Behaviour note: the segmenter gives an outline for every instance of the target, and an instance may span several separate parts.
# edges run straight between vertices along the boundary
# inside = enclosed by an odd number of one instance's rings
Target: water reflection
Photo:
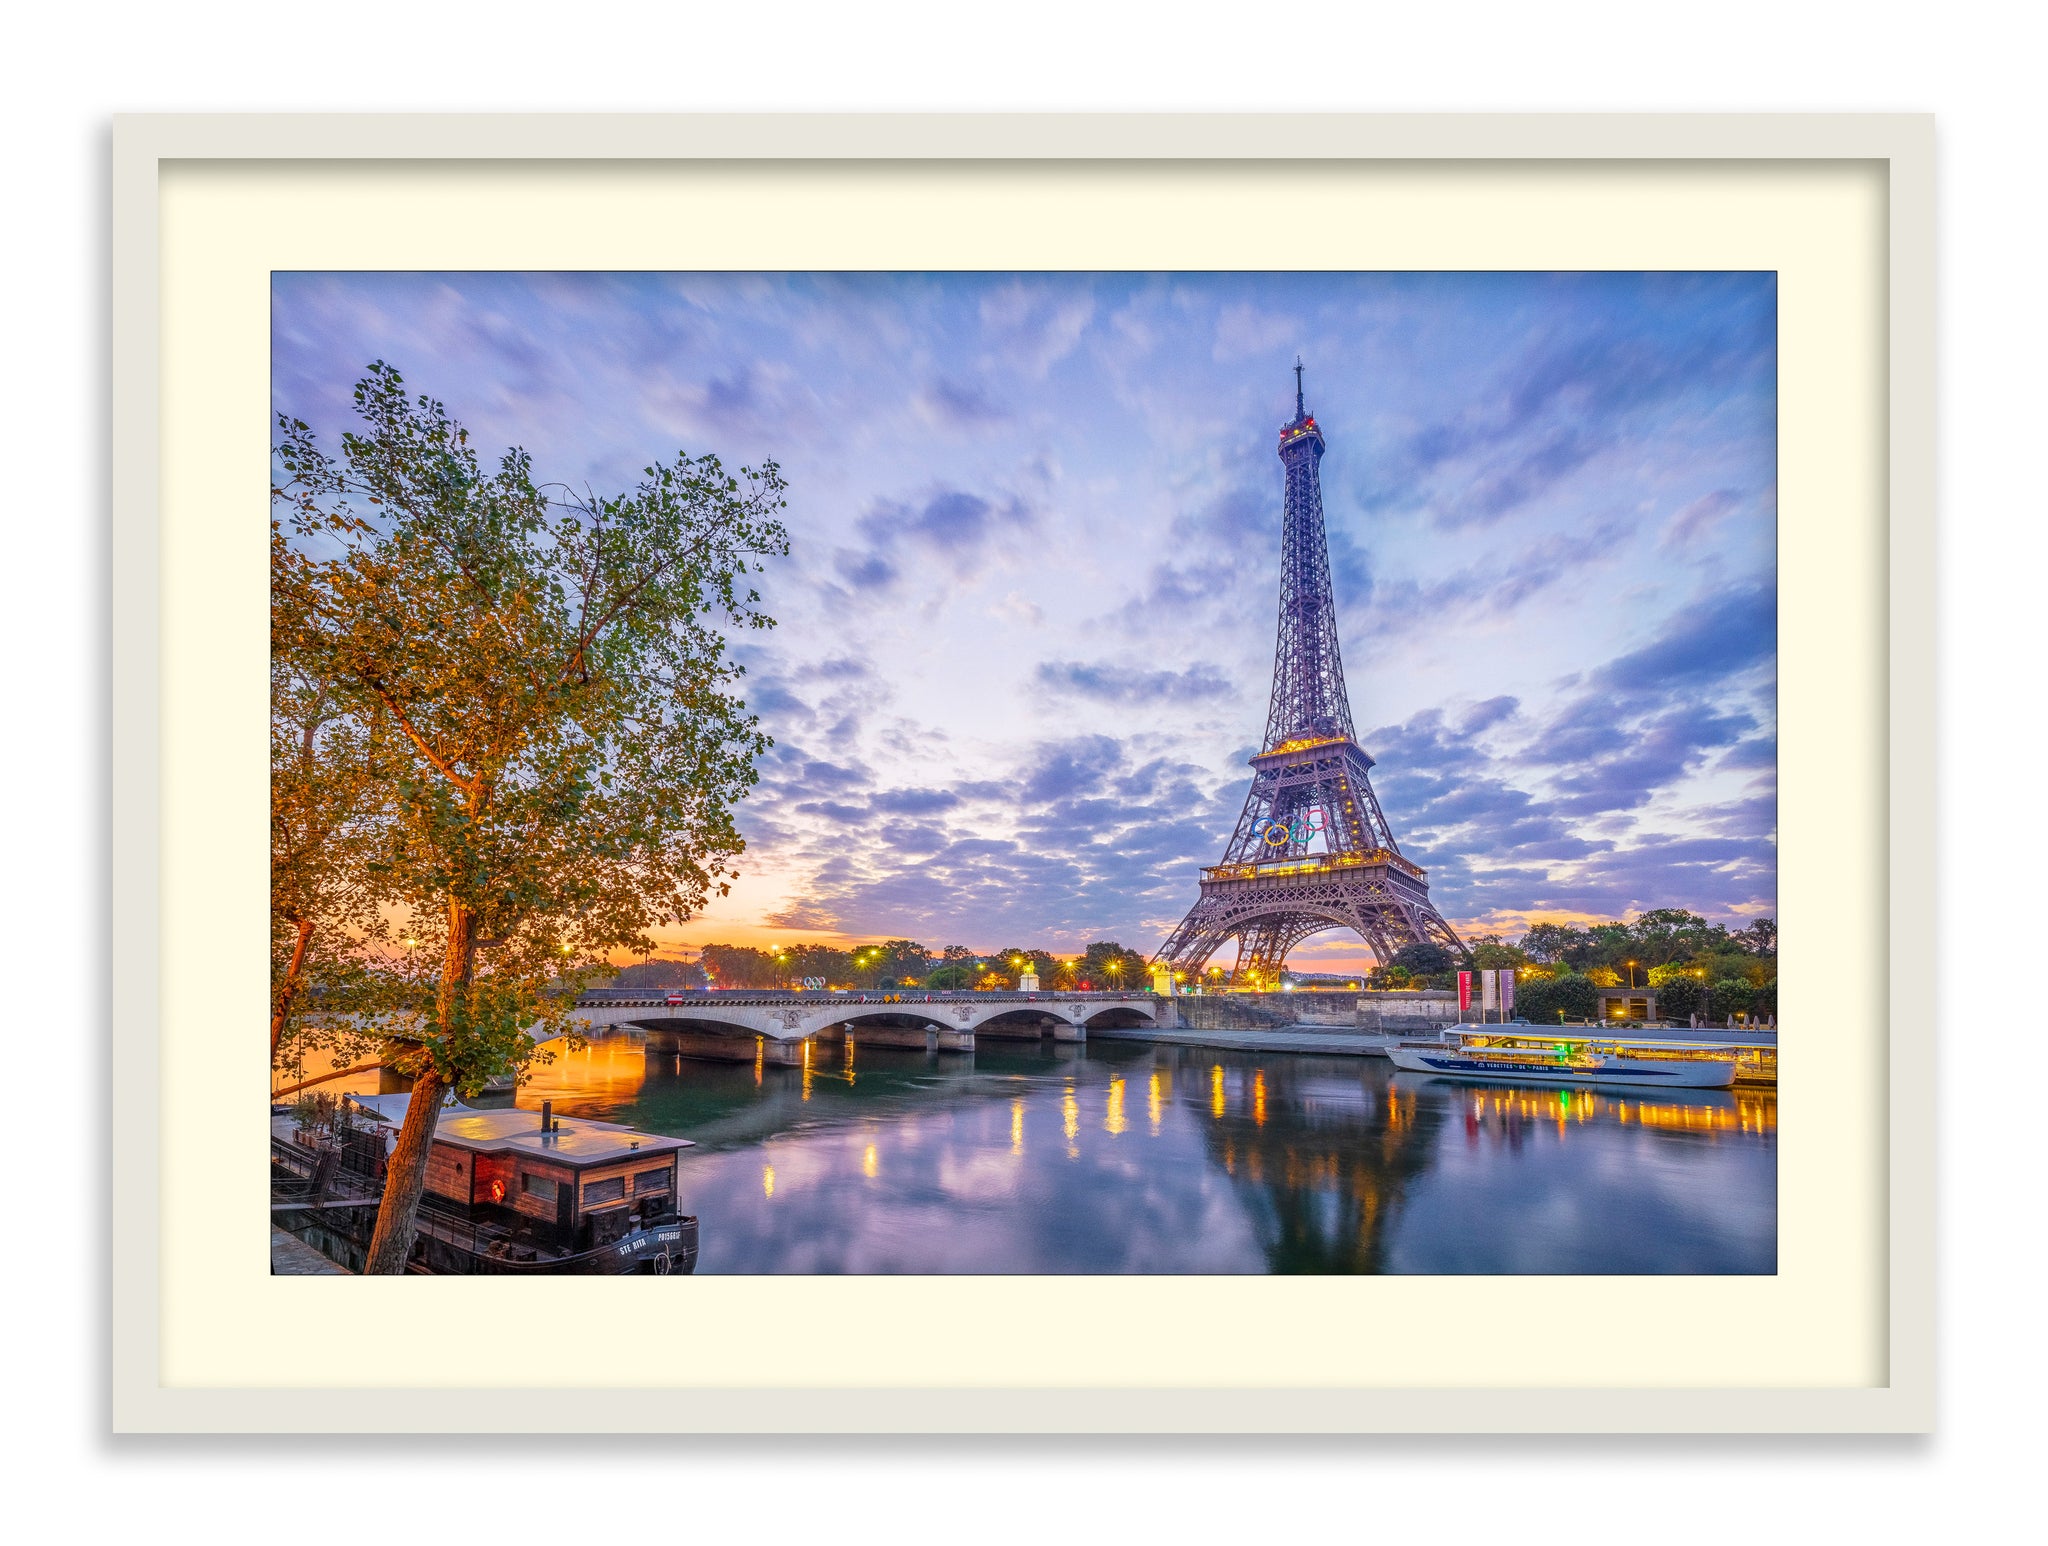
[[[700,1272],[1628,1272],[1772,1273],[1776,1263],[1776,1100],[1770,1092],[1694,1092],[1641,1102],[1622,1092],[1473,1085],[1394,1074],[1382,1060],[1248,1055],[1128,1043],[987,1043],[972,1056],[862,1046],[856,1081],[852,1048],[822,1047],[800,1068],[643,1057],[638,1038],[617,1034],[560,1057],[517,1094],[519,1104],[620,1120],[698,1141],[684,1159],[684,1203],[704,1221]],[[1143,1081],[1147,1124],[1133,1131],[1131,1085]],[[1027,1128],[1050,1135],[1056,1115],[1062,1142],[1027,1144]]]

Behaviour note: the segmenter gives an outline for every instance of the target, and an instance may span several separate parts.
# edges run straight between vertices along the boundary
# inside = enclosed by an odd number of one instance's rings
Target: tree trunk
[[[404,1273],[415,1235],[417,1210],[423,1193],[432,1140],[447,1084],[430,1062],[414,1080],[408,1111],[389,1162],[385,1189],[364,1270],[366,1275]],[[454,1017],[463,991],[469,986],[474,970],[476,921],[474,911],[451,899],[447,945],[437,1007],[438,1032],[446,1039],[455,1036]]]
[[[416,1079],[411,1090],[411,1100],[388,1166],[386,1184],[364,1270],[366,1275],[404,1273],[415,1235],[417,1209],[424,1189],[429,1154],[442,1098],[447,1088],[430,1064]]]
[[[273,1017],[270,1036],[271,1062],[275,1063],[283,1029],[287,1021],[291,1005],[297,995],[300,974],[310,938],[314,931],[314,923],[309,919],[299,921],[297,928],[297,936],[289,969]]]

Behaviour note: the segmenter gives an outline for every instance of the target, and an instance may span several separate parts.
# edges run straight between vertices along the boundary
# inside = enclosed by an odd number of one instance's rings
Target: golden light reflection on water
[[[1467,1128],[1474,1131],[1488,1119],[1546,1121],[1563,1137],[1571,1127],[1611,1122],[1616,1125],[1695,1133],[1712,1139],[1725,1132],[1764,1135],[1777,1131],[1776,1096],[1763,1094],[1737,1095],[1731,1104],[1620,1099],[1583,1089],[1504,1089],[1473,1094]],[[1393,1108],[1393,1093],[1390,1089],[1390,1113]]]
[[[1226,1109],[1223,1069],[1221,1063],[1212,1065],[1211,1078],[1211,1097],[1210,1108],[1213,1117],[1219,1119],[1225,1115]]]
[[[1264,1070],[1255,1070],[1253,1086],[1253,1115],[1255,1126],[1264,1127],[1266,1120],[1266,1088]]]
[[[773,1198],[775,1187],[775,1172],[772,1165],[764,1165],[762,1181],[764,1197]]]
[[[1068,1085],[1062,1100],[1063,1131],[1067,1144],[1067,1155],[1071,1160],[1078,1157],[1077,1137],[1079,1128],[1078,1113],[1078,1103],[1072,1085]]]
[[[1110,1080],[1104,1126],[1106,1132],[1113,1136],[1121,1135],[1128,1129],[1128,1123],[1125,1113],[1125,1095],[1126,1079],[1117,1076]]]
[[[844,1049],[843,1076],[847,1086],[853,1086],[856,1081],[854,1065],[855,1055],[855,1046],[854,1039],[850,1033],[845,1040]]]
[[[754,1083],[758,1088],[763,1081],[765,1054],[765,1039],[757,1036],[756,1043],[756,1056],[754,1062]]]
[[[1160,1132],[1163,1108],[1163,1082],[1161,1073],[1155,1070],[1148,1081],[1148,1115],[1151,1135],[1157,1137]]]
[[[878,1170],[878,1153],[876,1144],[870,1143],[865,1148],[862,1160],[862,1170],[865,1177],[872,1179],[876,1177]]]
[[[1016,1099],[1011,1102],[1011,1153],[1020,1155],[1023,1151],[1024,1127],[1024,1100]]]
[[[536,1110],[541,1100],[594,1099],[610,1102],[627,1102],[636,1097],[646,1078],[647,1059],[642,1041],[625,1035],[590,1039],[582,1050],[570,1051],[563,1039],[541,1043],[541,1050],[555,1053],[553,1062],[533,1067],[531,1079],[517,1090],[515,1105]],[[368,1088],[376,1089],[374,1075]]]

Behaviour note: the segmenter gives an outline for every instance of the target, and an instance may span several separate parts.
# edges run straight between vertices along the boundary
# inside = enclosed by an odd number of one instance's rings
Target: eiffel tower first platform
[[[1357,743],[1342,671],[1318,475],[1325,435],[1305,408],[1297,361],[1297,413],[1280,431],[1278,453],[1285,469],[1281,594],[1272,698],[1261,751],[1249,760],[1255,774],[1242,813],[1220,864],[1201,871],[1200,898],[1154,959],[1155,965],[1193,979],[1225,940],[1239,940],[1232,983],[1274,983],[1291,948],[1313,934],[1336,928],[1352,929],[1367,941],[1382,965],[1409,942],[1433,941],[1462,952],[1458,938],[1429,901],[1426,872],[1401,854],[1368,779],[1374,761]]]

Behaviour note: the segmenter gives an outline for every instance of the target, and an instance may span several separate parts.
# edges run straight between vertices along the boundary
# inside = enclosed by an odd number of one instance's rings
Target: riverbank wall
[[[1429,990],[1336,992],[1310,991],[1182,995],[1172,1001],[1182,1027],[1203,1031],[1247,1031],[1293,1027],[1324,1027],[1370,1033],[1420,1031],[1457,1023],[1460,1017],[1455,992]]]

